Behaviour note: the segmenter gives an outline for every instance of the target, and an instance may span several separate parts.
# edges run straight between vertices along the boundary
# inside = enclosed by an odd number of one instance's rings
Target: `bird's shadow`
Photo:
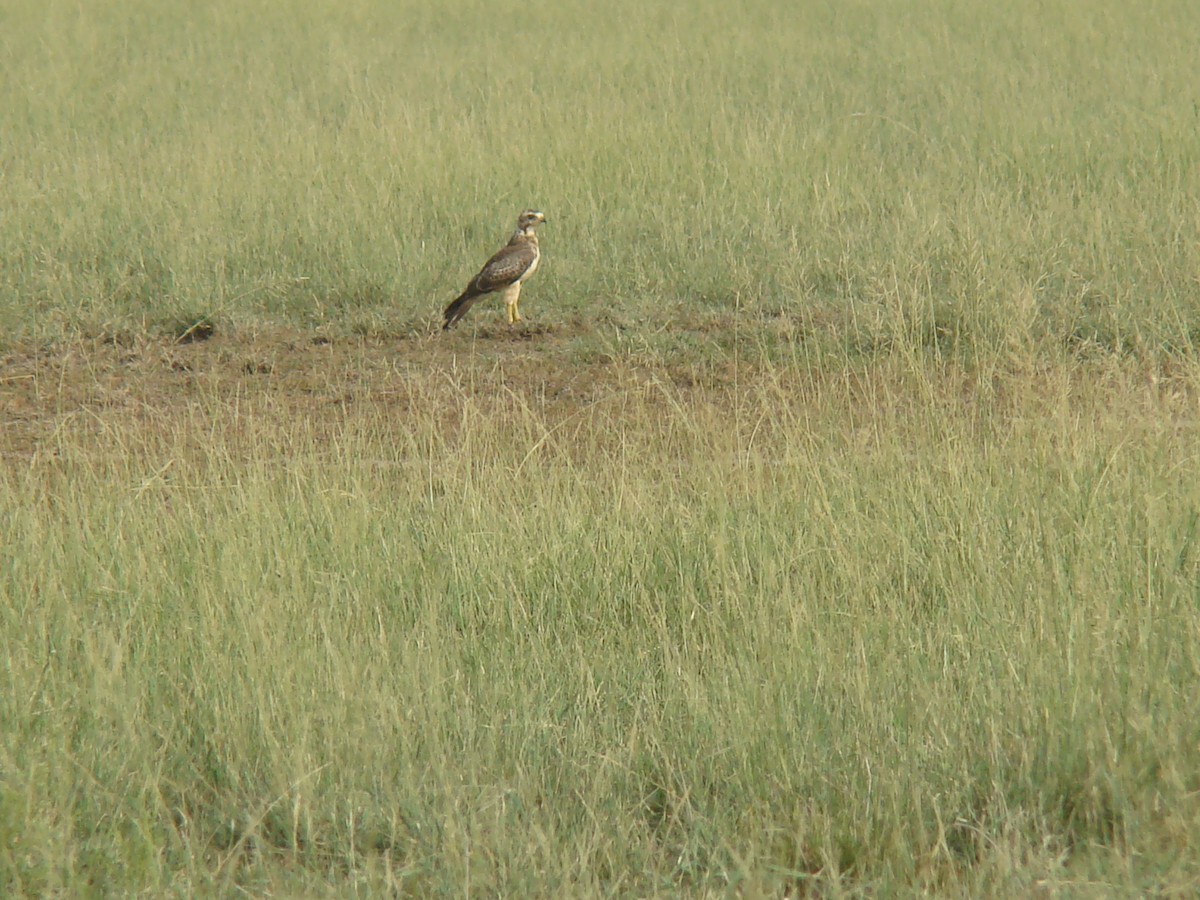
[[[559,329],[553,324],[538,322],[523,321],[516,324],[482,324],[472,325],[464,323],[441,333],[447,336],[459,336],[474,340],[485,340],[503,343],[512,343],[532,340],[541,337],[555,335]]]

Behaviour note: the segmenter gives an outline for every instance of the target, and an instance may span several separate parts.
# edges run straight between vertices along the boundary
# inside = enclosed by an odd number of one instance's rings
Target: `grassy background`
[[[851,347],[909,336],[992,346],[1049,338],[1190,348],[1196,323],[1200,110],[1191,69],[1200,26],[1185,0],[1136,12],[1117,2],[1017,3],[999,12],[984,3],[745,3],[736,13],[719,4],[508,4],[240,3],[218,1],[201,10],[153,2],[78,4],[52,1],[5,5],[0,38],[5,80],[0,314],[6,335],[158,329],[207,313],[238,323],[263,318],[390,333],[430,321],[530,203],[546,209],[547,264],[529,306],[545,322],[606,316],[622,324],[663,323],[707,308],[820,322]]]
[[[224,336],[280,326],[402,342],[426,329],[529,203],[546,211],[546,264],[526,293],[525,314],[573,342],[554,351],[468,341],[484,308],[423,367],[372,369],[376,388],[406,397],[403,416],[372,407],[336,420],[260,395],[191,394],[171,415],[124,419],[97,403],[66,411],[47,440],[0,468],[0,893],[559,895],[1103,894],[1194,892],[1200,882],[1200,631],[1196,623],[1200,478],[1196,441],[1200,165],[1194,59],[1200,25],[1187,2],[928,3],[577,4],[209,3],[45,3],[0,10],[0,245],[0,347],[86,347],[87,339],[163,336],[208,315]],[[503,376],[515,352],[548,366],[606,366],[606,380],[567,414],[536,381]]]

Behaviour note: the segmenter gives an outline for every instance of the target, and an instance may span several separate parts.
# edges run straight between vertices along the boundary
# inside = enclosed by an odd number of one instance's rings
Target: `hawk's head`
[[[519,215],[517,226],[519,231],[526,234],[532,233],[533,229],[546,221],[546,217],[542,212],[532,209],[527,209]]]

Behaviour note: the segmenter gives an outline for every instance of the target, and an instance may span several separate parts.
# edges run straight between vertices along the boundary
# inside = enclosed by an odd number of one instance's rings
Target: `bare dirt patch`
[[[600,397],[665,378],[687,391],[699,381],[691,366],[677,366],[678,371],[639,369],[637,364],[595,353],[582,360],[570,348],[579,331],[533,325],[516,327],[486,325],[447,332],[393,337],[333,337],[281,328],[252,332],[218,332],[186,341],[157,338],[83,340],[50,346],[15,346],[0,355],[0,455],[18,461],[49,445],[60,431],[103,430],[121,425],[167,430],[202,407],[209,416],[231,416],[251,411],[333,426],[351,417],[383,413],[400,421],[416,413],[438,417],[452,428],[468,400],[485,407],[523,405],[553,421]]]

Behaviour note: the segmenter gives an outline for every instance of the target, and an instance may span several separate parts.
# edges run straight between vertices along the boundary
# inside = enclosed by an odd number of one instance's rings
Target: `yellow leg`
[[[521,321],[518,305],[520,292],[520,284],[518,283],[509,288],[505,296],[507,310],[508,322],[511,324]]]

